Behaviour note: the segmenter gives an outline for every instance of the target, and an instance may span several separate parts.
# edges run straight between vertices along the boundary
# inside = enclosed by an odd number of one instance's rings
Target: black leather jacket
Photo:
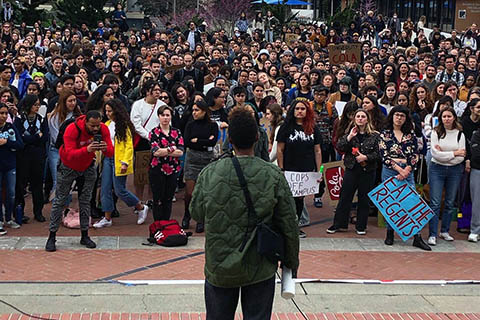
[[[358,148],[361,153],[367,156],[367,165],[362,170],[368,171],[372,171],[376,169],[378,164],[380,160],[379,143],[380,136],[378,132],[374,132],[376,133],[366,135],[362,143],[361,144],[359,140],[357,136],[356,136],[349,141],[347,140],[348,134],[344,135],[338,140],[337,147],[338,150],[345,153],[344,159],[344,163],[345,167],[352,170],[357,162],[355,157],[352,153],[352,148]]]

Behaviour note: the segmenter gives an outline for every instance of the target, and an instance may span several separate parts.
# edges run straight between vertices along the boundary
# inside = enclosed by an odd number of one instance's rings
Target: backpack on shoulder
[[[81,130],[77,124],[76,121],[76,119],[72,117],[67,120],[64,121],[61,125],[58,133],[57,138],[55,141],[55,148],[60,149],[60,148],[64,143],[64,135],[66,130],[69,125],[73,123],[77,129],[79,137],[81,133]]]
[[[182,246],[187,245],[188,241],[188,237],[192,235],[192,232],[186,232],[180,227],[179,223],[175,220],[162,220],[153,222],[149,227],[149,238],[147,239],[150,245],[156,244],[167,247],[171,247]]]

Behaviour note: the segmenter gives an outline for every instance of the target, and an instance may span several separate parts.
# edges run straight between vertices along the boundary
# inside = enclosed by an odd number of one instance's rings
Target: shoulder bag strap
[[[151,112],[145,123],[143,124],[143,128],[145,128],[151,118],[151,117],[154,112],[156,108],[156,106],[158,102],[158,99],[157,101],[153,107]]]
[[[232,157],[231,159],[234,167],[242,189],[246,200],[248,213],[248,217],[247,228],[244,239],[240,248],[242,252],[248,240],[249,226],[251,218],[258,220],[250,195],[246,181],[244,175],[237,157]]]

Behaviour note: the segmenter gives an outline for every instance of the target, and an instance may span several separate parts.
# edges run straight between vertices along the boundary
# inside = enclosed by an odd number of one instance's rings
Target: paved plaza
[[[204,236],[194,233],[186,247],[168,248],[157,246],[145,246],[151,214],[144,225],[136,226],[136,216],[123,203],[119,203],[120,217],[114,219],[114,225],[109,228],[89,231],[98,248],[90,251],[79,244],[79,230],[61,228],[58,233],[57,252],[47,253],[44,249],[49,224],[30,223],[17,230],[8,229],[8,235],[0,238],[0,299],[27,313],[41,314],[46,318],[66,320],[128,320],[205,319],[203,295]],[[480,320],[479,288],[480,280],[480,245],[466,241],[466,235],[452,232],[457,241],[450,242],[440,241],[432,252],[424,252],[397,238],[393,247],[383,245],[385,229],[377,226],[377,217],[370,217],[367,236],[358,236],[352,231],[327,235],[324,230],[331,224],[333,208],[327,205],[321,209],[312,207],[312,199],[308,198],[307,203],[312,223],[303,229],[309,237],[301,240],[299,279],[297,284],[295,302],[309,319],[336,320]],[[291,300],[281,298],[278,284],[272,319],[305,319]],[[30,320],[27,316],[20,317],[16,310],[0,302],[0,320]],[[174,218],[181,219],[183,210],[183,194],[179,192],[174,207]],[[47,217],[50,205],[44,210]]]

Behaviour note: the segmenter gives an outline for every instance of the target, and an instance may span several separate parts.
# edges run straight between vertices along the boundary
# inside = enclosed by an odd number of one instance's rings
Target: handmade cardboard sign
[[[292,33],[286,33],[285,36],[285,41],[287,45],[287,46],[291,48],[293,46],[294,42],[298,40],[300,36],[296,34]]]
[[[404,241],[416,234],[425,226],[434,215],[433,211],[421,197],[417,193],[414,185],[410,185],[405,181],[401,181],[392,176],[372,190],[368,195],[387,221]]]
[[[290,187],[293,197],[299,197],[306,196],[312,194],[318,193],[319,189],[319,182],[321,178],[321,174],[317,172],[301,172],[285,171],[284,173],[287,181]]]
[[[336,206],[340,198],[340,192],[342,187],[343,181],[344,172],[345,170],[343,161],[338,161],[334,162],[324,163],[324,181],[328,192],[327,197],[329,201],[332,206]]]
[[[137,151],[135,154],[135,164],[134,181],[134,185],[140,186],[144,185],[148,185],[149,183],[148,173],[150,165],[151,153],[150,151]]]
[[[332,44],[328,46],[329,56],[329,61],[331,65],[338,65],[346,63],[344,62],[355,63],[361,63],[361,44],[357,43],[353,43],[351,44]]]

